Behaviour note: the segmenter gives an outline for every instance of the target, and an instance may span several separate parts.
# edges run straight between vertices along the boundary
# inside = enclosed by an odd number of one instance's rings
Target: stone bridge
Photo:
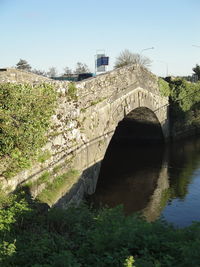
[[[102,75],[76,83],[74,88],[76,96],[70,95],[69,82],[54,81],[37,75],[11,69],[0,72],[0,83],[9,82],[20,83],[25,82],[36,83],[45,82],[53,84],[59,93],[58,104],[55,114],[52,118],[52,123],[51,128],[48,133],[48,142],[43,149],[50,151],[51,157],[43,163],[34,163],[31,168],[20,173],[8,181],[1,176],[1,181],[5,187],[9,186],[13,189],[22,184],[26,183],[31,180],[34,185],[31,189],[33,196],[40,194],[45,187],[44,184],[37,185],[37,181],[45,170],[51,173],[52,184],[58,175],[68,172],[69,169],[76,169],[78,173],[77,177],[69,180],[66,186],[63,186],[58,197],[49,204],[69,202],[74,200],[81,199],[85,193],[93,193],[95,188],[102,160],[106,152],[108,146],[117,128],[119,138],[121,132],[124,139],[128,138],[135,142],[142,137],[143,141],[152,140],[154,141],[167,140],[169,136],[168,109],[168,98],[161,95],[159,89],[157,77],[142,67],[134,65],[120,68]],[[152,126],[156,126],[156,130],[152,130]],[[60,170],[55,175],[55,169]],[[130,129],[130,131],[124,130],[122,129]],[[130,128],[134,123],[134,127]]]

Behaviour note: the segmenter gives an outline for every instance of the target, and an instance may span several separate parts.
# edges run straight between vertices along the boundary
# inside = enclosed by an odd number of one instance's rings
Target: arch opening
[[[130,213],[141,210],[147,207],[151,197],[156,188],[162,166],[164,155],[164,146],[159,144],[164,144],[164,138],[161,125],[157,117],[153,111],[145,107],[140,107],[135,109],[125,116],[123,120],[118,123],[117,127],[108,147],[100,169],[96,190],[94,194],[88,198],[95,206],[106,205],[113,207],[120,204],[124,204],[124,210],[126,213]]]
[[[125,116],[123,120],[119,122],[117,126],[114,134],[111,141],[113,142],[134,144],[135,145],[158,144],[164,143],[164,138],[162,128],[158,119],[154,112],[148,108],[144,107],[140,107],[133,110]]]

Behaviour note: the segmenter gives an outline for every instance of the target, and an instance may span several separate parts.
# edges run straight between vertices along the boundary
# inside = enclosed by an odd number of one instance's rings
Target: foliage
[[[58,164],[60,165],[56,165],[53,169],[53,172],[54,174],[58,172],[60,172],[58,171],[62,168],[62,164]]]
[[[77,62],[75,72],[75,74],[87,73],[90,72],[88,66],[86,64],[79,62]]]
[[[31,163],[31,158],[35,156],[38,149],[39,149],[46,143],[46,137],[45,135],[50,124],[50,118],[54,111],[56,100],[56,93],[51,85],[45,84],[33,86],[26,84],[13,84],[7,83],[0,85],[0,157],[9,157],[9,165],[7,171],[3,174],[8,177],[21,169],[29,167]]]
[[[51,152],[48,150],[44,150],[46,151],[42,151],[39,155],[38,158],[38,162],[43,163],[51,157]]]
[[[35,74],[43,76],[47,76],[47,73],[43,70],[37,69],[33,69],[31,72]]]
[[[11,266],[63,266],[82,267],[92,266],[103,267],[124,266],[129,267],[167,266],[174,266],[178,267],[189,266],[199,266],[200,262],[199,247],[200,243],[199,239],[200,235],[200,223],[193,224],[192,226],[182,229],[175,229],[171,226],[159,221],[152,223],[148,223],[138,216],[124,216],[121,206],[113,209],[104,208],[99,210],[94,210],[83,204],[76,207],[71,206],[67,210],[63,210],[56,208],[50,209],[42,203],[36,202],[24,195],[12,197],[12,201],[0,211],[0,266],[10,267]]]
[[[183,111],[187,111],[191,109],[193,105],[199,102],[200,102],[200,83],[194,83],[188,82],[184,79],[177,78],[177,79],[172,80],[170,84],[171,90],[171,97],[174,102],[179,102],[179,105]]]
[[[55,67],[50,67],[47,73],[47,76],[51,78],[52,77],[56,77],[57,75],[57,71]]]
[[[49,182],[50,174],[48,171],[46,171],[36,180],[38,181],[34,181],[38,184],[36,185],[39,185],[43,183],[48,183]]]
[[[196,66],[192,69],[197,76],[199,81],[200,79],[200,65],[196,64]]]
[[[66,67],[64,68],[64,72],[63,76],[67,76],[72,74],[72,70],[68,67]]]
[[[51,205],[51,204],[55,202],[60,194],[61,191],[66,191],[65,188],[72,184],[73,180],[79,175],[78,171],[72,169],[67,172],[63,174],[58,176],[52,181],[49,180],[51,174],[47,172],[46,172],[38,179],[37,183],[42,184],[40,183],[45,183],[46,185],[45,189],[40,193],[37,197],[40,201],[45,202]]]
[[[151,63],[151,60],[148,58],[139,54],[130,52],[127,48],[120,53],[120,54],[116,59],[116,60],[114,68],[117,68],[132,64],[136,64],[147,68],[150,67]]]
[[[133,265],[134,261],[135,263],[133,256],[128,257],[125,261],[125,262],[124,266],[127,267],[136,267],[134,266]]]
[[[164,79],[160,78],[158,80],[158,84],[161,94],[161,95],[165,96],[169,96],[170,94],[170,89],[169,85]]]
[[[27,70],[25,71],[30,71],[31,69],[31,67],[26,60],[22,59],[21,58],[17,64],[16,63],[16,68],[18,69]]]
[[[77,90],[77,89],[74,83],[72,81],[68,86],[68,94],[69,98],[73,100],[77,100],[77,94],[76,96]]]
[[[101,98],[103,97],[96,99],[96,100],[91,102],[91,106],[95,105],[105,100],[107,98],[105,97]],[[84,111],[83,110],[83,112],[84,112]]]
[[[191,126],[191,125],[199,127],[200,123],[200,82],[194,83],[189,82],[182,78],[174,78],[176,79],[171,79],[169,80],[170,92],[170,116],[173,130],[177,131],[184,128],[187,129],[187,127]]]

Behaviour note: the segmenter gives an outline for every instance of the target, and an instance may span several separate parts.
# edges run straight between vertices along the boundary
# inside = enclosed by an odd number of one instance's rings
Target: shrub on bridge
[[[26,167],[30,164],[30,160],[36,153],[36,151],[44,145],[46,141],[46,135],[45,135],[50,124],[50,118],[54,111],[56,100],[56,93],[52,86],[48,84],[43,84],[34,86],[27,84],[15,84],[8,83],[4,84],[0,84],[0,158],[7,158],[9,165],[6,172],[4,174],[10,177],[14,172]]]

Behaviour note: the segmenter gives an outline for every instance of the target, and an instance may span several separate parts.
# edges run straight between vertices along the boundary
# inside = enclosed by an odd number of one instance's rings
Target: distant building
[[[94,76],[93,73],[82,73],[80,74],[73,74],[65,75],[57,77],[51,77],[51,79],[63,81],[70,81],[74,82],[79,81],[90,78]]]

